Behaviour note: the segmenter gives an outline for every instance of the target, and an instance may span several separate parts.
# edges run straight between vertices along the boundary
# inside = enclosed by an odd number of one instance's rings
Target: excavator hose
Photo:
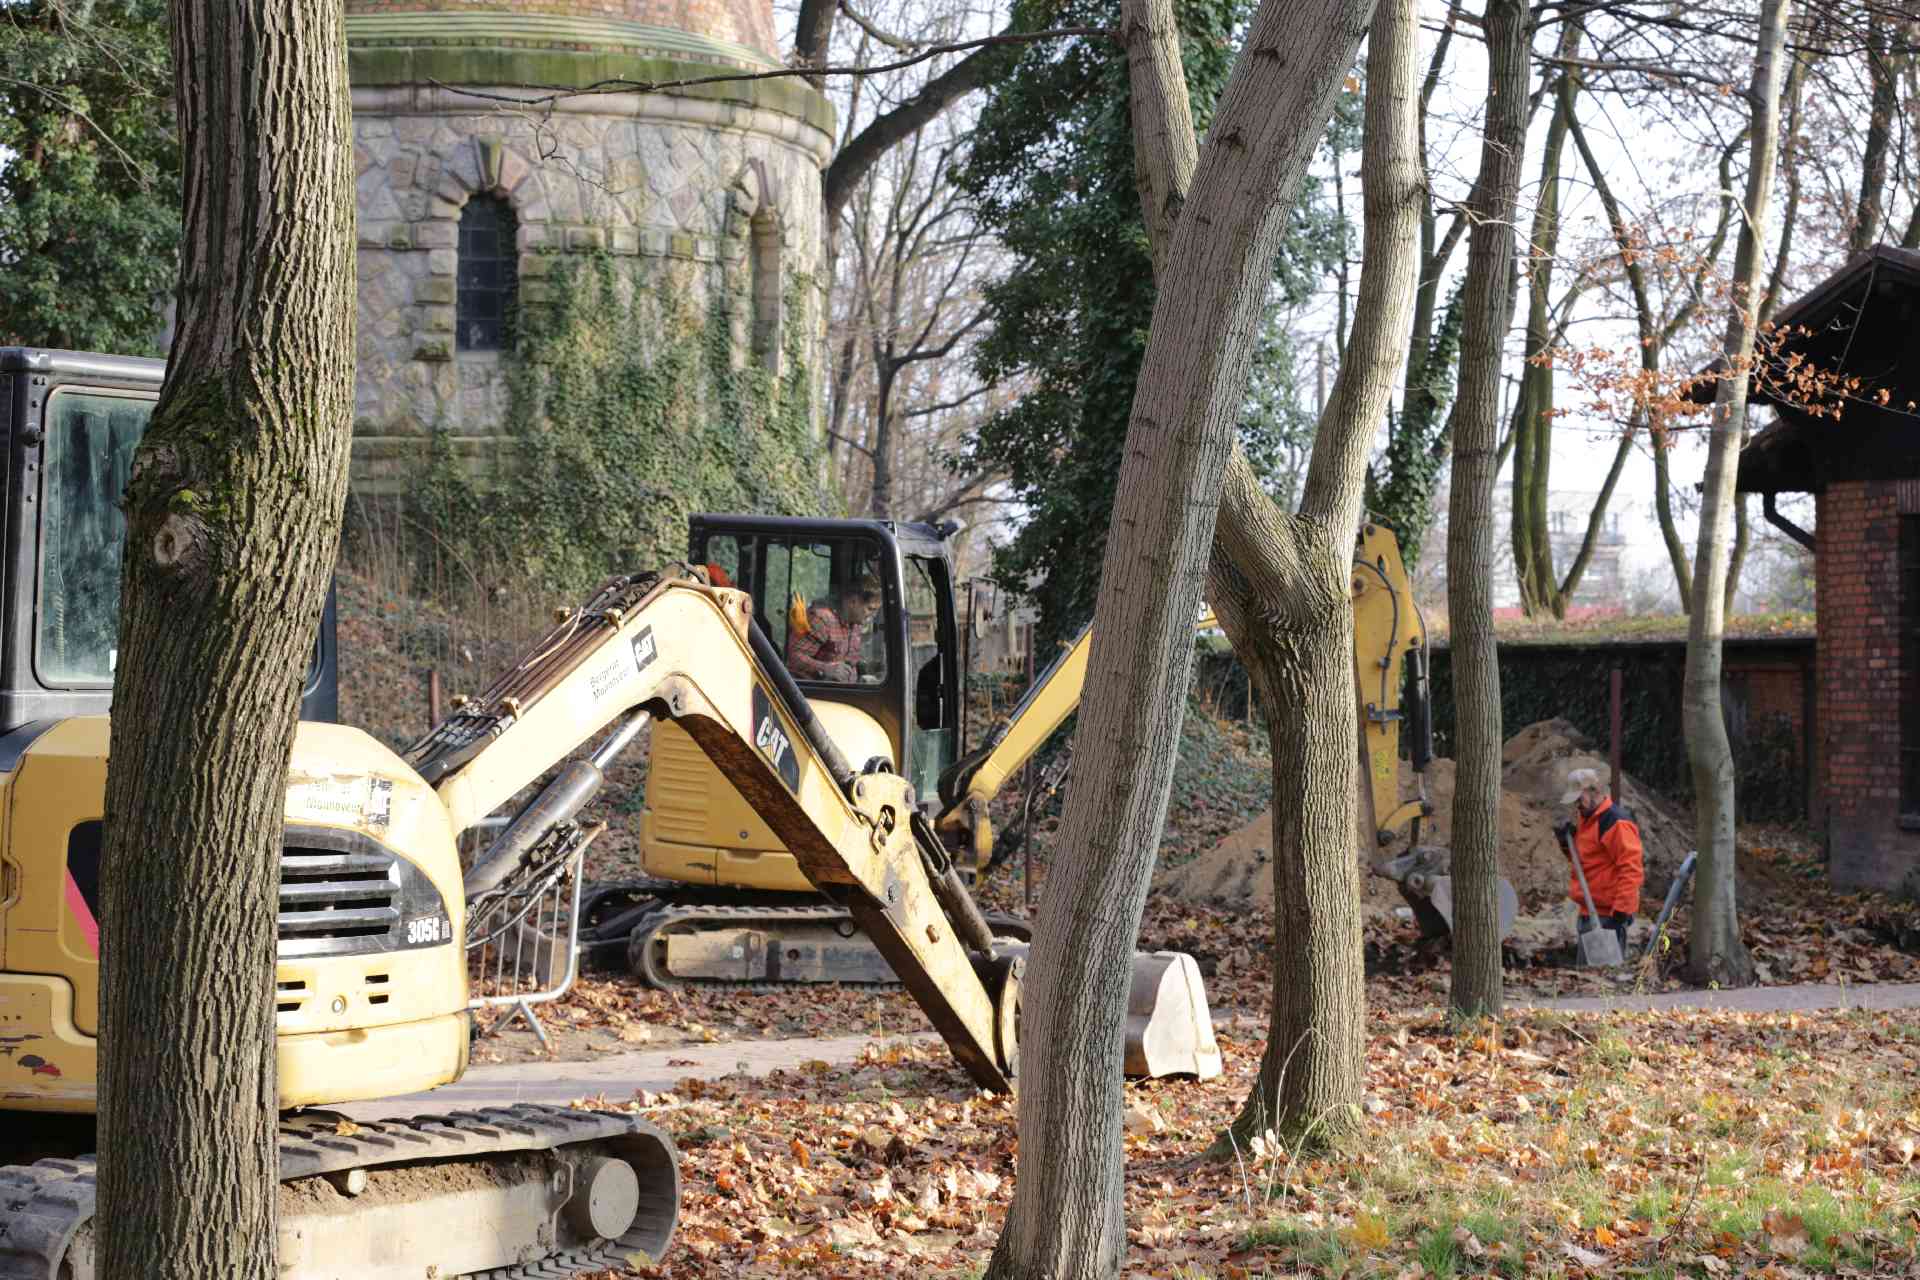
[[[554,779],[525,806],[477,860],[464,879],[464,895],[469,903],[498,887],[553,828],[577,815],[594,797],[604,783],[604,774],[593,761],[577,760],[566,764]]]
[[[911,816],[912,831],[935,896],[962,941],[974,952],[989,956],[993,955],[993,932],[928,821],[917,809]]]

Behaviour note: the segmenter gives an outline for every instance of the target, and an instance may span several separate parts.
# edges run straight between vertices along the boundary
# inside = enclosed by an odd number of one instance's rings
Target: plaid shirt
[[[796,677],[823,680],[840,680],[844,678],[829,674],[828,668],[841,664],[856,668],[861,656],[866,624],[851,625],[842,622],[835,611],[826,604],[815,604],[808,611],[809,631],[793,637],[788,646],[788,667]],[[843,679],[850,682],[854,677],[848,676]]]

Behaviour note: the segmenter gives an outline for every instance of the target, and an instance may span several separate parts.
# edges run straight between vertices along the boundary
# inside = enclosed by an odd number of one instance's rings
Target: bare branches
[[[921,43],[887,33],[858,11],[849,0],[840,0],[839,9],[865,33],[881,44],[902,52],[914,52],[922,48]]]

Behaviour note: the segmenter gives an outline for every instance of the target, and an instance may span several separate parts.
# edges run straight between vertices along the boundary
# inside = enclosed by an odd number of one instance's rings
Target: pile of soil
[[[1506,741],[1503,755],[1499,858],[1502,872],[1517,890],[1523,915],[1559,912],[1568,888],[1567,862],[1552,833],[1568,812],[1559,802],[1567,771],[1576,768],[1606,769],[1606,761],[1572,723],[1555,718],[1528,726]],[[1272,813],[1269,809],[1195,859],[1160,874],[1155,890],[1187,900],[1233,906],[1250,902],[1271,908]],[[1693,841],[1691,819],[1656,797],[1630,775],[1623,775],[1621,800],[1638,818],[1645,855],[1646,883],[1642,894],[1645,913],[1653,912]],[[1421,844],[1450,845],[1456,764],[1450,759],[1435,759],[1425,781],[1435,814],[1421,824]],[[1405,906],[1396,884],[1384,877],[1362,874],[1362,903],[1369,915]],[[1355,832],[1363,869],[1378,856],[1368,832]],[[1413,795],[1414,780],[1403,764],[1402,795]]]

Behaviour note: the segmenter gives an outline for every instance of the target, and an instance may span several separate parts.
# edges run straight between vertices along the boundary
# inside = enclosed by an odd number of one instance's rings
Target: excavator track
[[[691,935],[714,930],[758,930],[771,935],[801,929],[829,929],[849,943],[860,935],[848,911],[828,902],[784,903],[763,900],[773,895],[735,894],[651,879],[601,888],[627,898],[633,905],[607,920],[617,931],[629,929],[619,947],[629,971],[651,986],[665,990],[690,988],[758,993],[792,990],[797,985],[833,983],[875,990],[897,988],[900,982],[876,955],[875,976],[818,976],[776,979],[734,979],[674,974],[663,967],[660,943],[675,935]],[[996,913],[987,917],[996,937],[1017,942],[1030,941],[1030,925],[1017,917]],[[583,937],[584,946],[606,953],[612,949],[615,941],[602,935],[597,940]]]
[[[524,1103],[513,1107],[360,1124],[321,1111],[292,1117],[279,1127],[283,1225],[290,1191],[311,1179],[327,1180],[329,1197],[351,1177],[393,1171],[443,1168],[453,1175],[489,1161],[551,1157],[608,1157],[625,1161],[637,1174],[638,1197],[631,1225],[615,1238],[594,1237],[506,1266],[445,1274],[484,1280],[561,1277],[650,1264],[664,1254],[677,1222],[679,1194],[678,1156],[670,1139],[656,1128],[631,1117]],[[0,1168],[0,1280],[93,1280],[92,1227],[96,1196],[96,1158],[90,1155]],[[301,1269],[284,1272],[291,1280],[317,1273]],[[432,1260],[423,1258],[413,1274],[425,1272]]]
[[[641,919],[629,936],[627,954],[632,972],[649,985],[664,990],[692,987],[749,992],[768,992],[792,989],[796,981],[831,982],[871,989],[899,987],[898,977],[740,980],[671,974],[661,967],[658,943],[674,935],[694,935],[715,929],[756,929],[774,933],[810,926],[830,929],[850,943],[859,934],[846,910],[831,905],[783,907],[726,906],[665,906]]]

